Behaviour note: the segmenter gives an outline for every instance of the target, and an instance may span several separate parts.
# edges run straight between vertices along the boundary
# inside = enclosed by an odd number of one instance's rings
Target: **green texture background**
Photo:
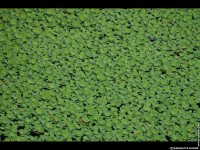
[[[200,116],[200,9],[195,9],[0,9],[0,135],[1,141],[168,141],[197,141],[197,126]]]

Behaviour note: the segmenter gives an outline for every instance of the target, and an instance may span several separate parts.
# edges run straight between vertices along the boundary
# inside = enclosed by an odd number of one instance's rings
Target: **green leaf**
[[[42,114],[42,110],[39,108],[37,108],[36,111],[37,114]]]

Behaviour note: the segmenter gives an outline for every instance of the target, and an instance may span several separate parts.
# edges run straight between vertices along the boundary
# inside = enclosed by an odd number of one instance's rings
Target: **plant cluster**
[[[200,116],[200,9],[194,9],[0,9],[0,135],[1,141],[168,141],[197,141],[197,126]]]

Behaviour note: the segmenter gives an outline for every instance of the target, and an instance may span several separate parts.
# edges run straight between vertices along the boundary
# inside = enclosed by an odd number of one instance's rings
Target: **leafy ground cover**
[[[200,116],[200,9],[194,9],[77,9],[0,9],[0,135],[1,141],[168,141],[197,141],[197,126]]]

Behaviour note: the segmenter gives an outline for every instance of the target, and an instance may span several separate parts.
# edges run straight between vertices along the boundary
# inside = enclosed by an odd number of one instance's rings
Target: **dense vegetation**
[[[194,9],[77,9],[0,9],[0,135],[1,141],[119,141],[197,141],[197,126],[200,116],[200,9]]]

